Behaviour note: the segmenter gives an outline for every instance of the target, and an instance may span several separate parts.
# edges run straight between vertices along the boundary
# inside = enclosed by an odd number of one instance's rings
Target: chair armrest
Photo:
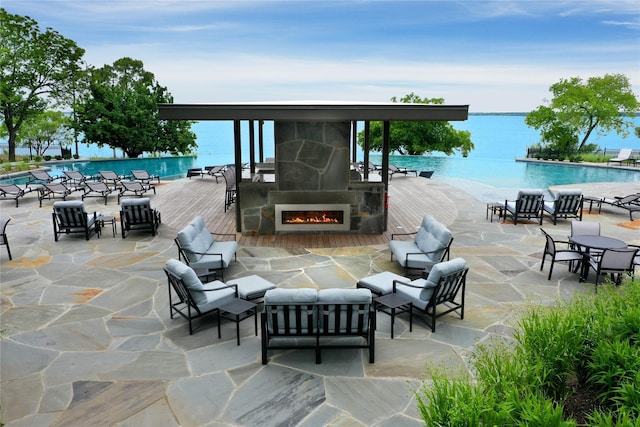
[[[410,287],[418,289],[426,289],[433,288],[437,287],[437,284],[432,284],[426,285],[414,285],[410,283],[406,283],[400,280],[394,279],[393,284],[393,291],[395,294],[397,284],[399,284]]]
[[[395,236],[406,236],[415,235],[418,233],[416,232],[411,232],[409,233],[395,233],[391,235],[392,240],[396,239],[395,238]]]
[[[228,233],[220,233],[210,232],[211,235],[216,236],[228,237],[232,237],[235,242],[236,239],[236,234]]]

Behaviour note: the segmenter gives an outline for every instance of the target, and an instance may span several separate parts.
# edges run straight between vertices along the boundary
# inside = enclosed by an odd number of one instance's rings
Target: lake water
[[[470,115],[468,120],[463,122],[451,122],[455,128],[469,130],[476,148],[465,159],[459,155],[447,156],[437,153],[427,156],[390,156],[390,161],[398,166],[403,166],[420,171],[425,170],[435,170],[434,179],[449,179],[452,183],[465,187],[470,182],[497,189],[540,188],[556,185],[589,182],[640,182],[640,171],[620,171],[597,168],[577,167],[573,165],[556,165],[550,166],[517,162],[513,159],[525,156],[527,147],[539,141],[539,132],[524,125],[524,115]],[[127,175],[131,169],[145,169],[165,177],[183,176],[188,168],[234,163],[233,123],[209,121],[195,123],[191,129],[197,134],[198,152],[197,158],[167,159],[139,159],[127,161],[79,162],[54,167],[53,174],[62,173],[63,168],[72,168],[92,175],[99,170],[111,170]],[[632,134],[626,140],[614,133],[590,140],[603,148],[616,150],[627,147],[639,149],[640,140]],[[80,145],[80,155],[84,157],[110,157],[114,154],[111,149]],[[264,157],[273,157],[273,122],[264,122]],[[248,162],[248,123],[243,123],[242,133],[243,145],[243,162]],[[378,153],[370,153],[372,163],[380,163],[382,156]],[[357,151],[357,160],[363,160],[362,150]],[[640,118],[635,118],[635,125],[640,127]]]

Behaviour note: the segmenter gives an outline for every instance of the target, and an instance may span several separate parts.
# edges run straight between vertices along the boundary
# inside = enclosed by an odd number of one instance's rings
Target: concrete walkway
[[[221,341],[217,338],[215,318],[205,318],[191,337],[183,318],[169,318],[167,283],[161,266],[177,254],[173,241],[177,231],[163,223],[158,236],[132,232],[125,240],[106,229],[100,239],[63,236],[57,244],[52,237],[51,201],[41,208],[27,200],[17,209],[10,200],[2,203],[2,216],[12,216],[8,233],[14,260],[10,262],[1,247],[0,405],[1,419],[7,426],[230,426],[335,425],[422,426],[413,393],[435,364],[455,371],[467,369],[473,347],[494,337],[511,337],[519,309],[529,303],[548,303],[578,291],[593,292],[593,277],[584,285],[562,265],[556,266],[551,282],[547,280],[548,265],[542,273],[539,269],[544,242],[537,224],[515,225],[485,220],[486,204],[441,181],[433,181],[430,190],[444,193],[457,205],[448,224],[454,235],[452,257],[463,256],[470,266],[464,321],[455,315],[442,316],[433,335],[425,319],[419,316],[410,334],[406,315],[398,318],[391,341],[389,316],[378,314],[375,364],[368,364],[366,350],[324,351],[322,364],[315,365],[313,352],[303,350],[272,352],[268,366],[260,364],[260,339],[254,335],[253,321],[241,322],[241,345],[236,347],[234,323],[224,322]],[[387,245],[325,249],[240,248],[237,262],[224,274],[227,279],[256,274],[282,287],[350,288],[362,277],[381,271],[402,272],[397,263],[391,262]],[[602,214],[585,215],[584,220],[601,222],[603,234],[640,245],[640,220],[629,222],[627,211],[605,208]],[[638,183],[581,185],[586,194],[627,194],[640,191]],[[569,233],[570,221],[544,222],[543,228],[563,240]],[[89,210],[118,211],[118,206],[86,200]]]

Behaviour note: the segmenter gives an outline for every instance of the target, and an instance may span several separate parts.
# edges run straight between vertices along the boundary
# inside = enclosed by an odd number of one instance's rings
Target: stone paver
[[[196,333],[189,335],[185,319],[169,316],[167,284],[162,268],[168,258],[177,256],[173,240],[177,231],[163,223],[156,237],[134,232],[124,240],[105,232],[100,239],[64,236],[54,243],[49,205],[37,207],[37,200],[26,200],[16,209],[11,202],[2,202],[2,214],[13,217],[7,230],[14,260],[9,262],[2,247],[0,270],[0,418],[7,426],[134,425],[175,426],[278,426],[282,425],[387,426],[422,426],[413,393],[434,367],[443,366],[453,373],[465,368],[476,344],[496,338],[511,340],[519,309],[531,303],[549,303],[577,292],[593,292],[593,278],[583,285],[564,265],[555,266],[552,281],[547,281],[548,265],[539,269],[544,242],[537,223],[515,225],[485,220],[485,203],[442,181],[432,180],[428,190],[443,192],[452,205],[449,226],[455,237],[451,257],[463,256],[470,266],[464,320],[451,313],[438,319],[436,333],[432,333],[428,320],[418,314],[409,333],[407,315],[399,315],[391,341],[389,316],[378,313],[375,363],[369,365],[367,351],[352,349],[323,351],[321,365],[315,365],[313,350],[270,351],[268,366],[260,364],[260,338],[255,336],[252,322],[241,322],[241,346],[235,343],[235,323],[223,322],[222,339],[218,339],[215,318],[210,316],[195,321]],[[282,287],[353,287],[358,279],[384,270],[403,274],[398,264],[390,261],[387,245],[348,248],[296,249],[240,247],[237,260],[225,273],[226,280],[256,274]],[[603,214],[585,215],[585,220],[602,222],[602,234],[640,245],[640,221],[629,222],[626,213],[604,207]],[[559,221],[556,226],[545,220],[543,228],[563,240],[569,233],[569,221]],[[585,194],[611,194],[612,183],[580,185]],[[627,194],[640,191],[638,183],[615,183],[616,192]],[[117,211],[117,205],[104,207],[98,200],[86,200],[89,210]]]

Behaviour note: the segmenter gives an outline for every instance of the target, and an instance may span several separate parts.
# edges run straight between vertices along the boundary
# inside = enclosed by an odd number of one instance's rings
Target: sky
[[[446,104],[469,105],[469,112],[529,112],[550,100],[549,86],[563,79],[623,74],[630,79],[634,92],[640,95],[640,0],[565,0],[331,1],[290,0],[286,1],[135,0],[0,0],[0,6],[13,14],[29,16],[37,21],[43,31],[48,26],[85,49],[85,63],[99,67],[126,56],[142,61],[161,86],[167,87],[177,103],[199,103],[315,101],[386,102],[413,92],[422,98],[443,98]]]

